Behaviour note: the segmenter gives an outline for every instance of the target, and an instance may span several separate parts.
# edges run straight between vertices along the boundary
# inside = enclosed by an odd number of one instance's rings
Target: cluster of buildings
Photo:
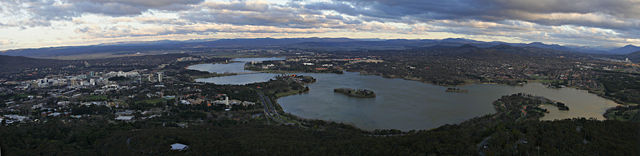
[[[159,83],[163,82],[164,73],[162,72],[157,72],[157,74],[156,72],[154,76],[154,74],[149,74],[147,75],[148,81],[153,82],[161,82]]]
[[[135,92],[143,81],[142,77],[149,77],[148,82],[163,82],[165,76],[163,72],[150,72],[147,70],[135,70],[126,72],[121,71],[103,72],[90,72],[85,74],[70,76],[60,76],[56,75],[34,80],[18,81],[10,83],[7,82],[3,83],[7,87],[0,87],[0,91],[4,93],[17,95],[0,102],[4,107],[0,112],[3,114],[25,114],[25,111],[30,112],[38,112],[43,117],[50,117],[67,116],[71,115],[71,105],[78,106],[95,106],[118,107],[123,103],[122,99],[127,97],[119,97],[116,99],[109,99],[107,94],[122,92]],[[29,117],[18,115],[8,115],[0,117],[6,123],[16,123],[28,121]],[[135,97],[131,94],[128,98]],[[126,81],[117,82],[121,79]]]
[[[147,72],[147,70],[134,70],[132,71],[125,72],[121,71],[116,72],[114,71],[105,73],[101,72],[90,72],[89,74],[85,74],[72,76],[55,76],[43,78],[35,80],[23,81],[20,86],[16,87],[18,89],[26,89],[32,87],[43,88],[48,87],[52,87],[56,86],[61,87],[67,86],[76,88],[80,88],[86,86],[106,86],[116,84],[108,79],[116,77],[137,80],[138,82],[143,81],[142,77],[147,77],[146,81],[153,82],[162,82],[165,76],[163,72]]]
[[[29,118],[29,117],[18,115],[3,115],[5,116],[0,116],[0,123],[10,124],[20,122],[24,122],[30,119]]]
[[[243,101],[234,99],[230,99],[226,94],[220,94],[216,96],[219,100],[209,100],[205,98],[180,98],[179,103],[182,104],[187,105],[191,105],[198,104],[196,105],[205,104],[210,107],[213,106],[223,106],[227,112],[228,111],[233,107],[236,106],[240,106],[244,107],[251,106],[255,105],[256,103],[248,101]]]
[[[360,62],[369,63],[381,63],[385,61],[374,57],[368,57],[348,58],[323,58],[313,57],[301,56],[299,57],[292,57],[287,59],[286,61],[289,62],[304,62],[303,65],[312,66],[316,64],[314,63],[321,62],[331,62],[350,63],[362,63]]]
[[[85,74],[73,76],[63,76],[33,80],[30,82],[23,82],[27,88],[30,86],[38,87],[40,88],[56,86],[65,86],[76,87],[89,86],[104,85],[109,83],[108,78],[117,76],[130,77],[137,75],[140,75],[135,72],[124,72],[120,71],[120,73],[116,72],[104,73],[97,73],[91,72],[89,75]]]

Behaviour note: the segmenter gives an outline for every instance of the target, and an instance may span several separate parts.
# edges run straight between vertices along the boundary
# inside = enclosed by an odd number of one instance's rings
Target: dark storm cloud
[[[249,2],[237,1],[235,2],[217,2],[205,3],[197,9],[183,13],[181,18],[196,23],[215,23],[239,25],[274,26],[293,28],[339,28],[347,24],[359,24],[360,20],[352,20],[346,19],[340,15],[325,15],[321,12],[313,9],[303,8],[297,5],[284,5],[270,4],[255,2]]]
[[[400,19],[424,22],[433,20],[446,19],[466,20],[470,19],[486,21],[519,20],[532,22],[544,25],[570,25],[585,26],[615,29],[637,29],[640,25],[640,1],[634,0],[449,0],[445,1],[435,0],[338,0],[331,2],[324,2],[308,4],[305,7],[310,8],[324,10],[332,10],[354,16],[363,16],[377,18],[384,20],[396,20]]]
[[[305,7],[309,8],[325,10],[333,10],[353,16],[360,16],[358,15],[382,18],[394,18],[396,19],[402,17],[422,17],[427,19],[425,20],[437,19],[460,18],[465,18],[464,15],[474,15],[489,9],[492,6],[479,5],[475,4],[475,1],[467,1],[455,0],[441,1],[419,0],[412,1],[408,0],[388,1],[381,0],[377,1],[351,1],[343,0],[345,1],[323,2],[309,4]]]
[[[412,24],[416,23],[447,19],[458,20],[476,20],[498,22],[506,20],[519,20],[552,26],[569,25],[584,26],[622,30],[637,29],[640,25],[640,1],[636,0],[444,0],[336,0],[328,2],[308,3],[297,1],[290,2],[286,5],[281,5],[243,1],[202,3],[205,0],[63,0],[59,2],[55,0],[3,0],[0,4],[11,7],[0,8],[5,12],[25,10],[33,15],[32,20],[19,24],[28,25],[48,25],[50,21],[59,20],[67,20],[85,13],[100,14],[110,16],[127,16],[138,15],[149,10],[181,11],[192,10],[182,16],[195,22],[212,22],[245,25],[257,25],[299,27],[314,27],[320,24],[331,25],[337,22],[337,18],[327,18],[322,16],[321,10],[331,10],[347,15],[359,17],[359,19],[344,20],[343,23],[358,23],[364,21],[395,22]],[[208,9],[203,12],[202,8]]]
[[[319,2],[315,0],[294,0],[273,2],[257,0],[230,0],[226,1],[190,0],[0,0],[0,28],[18,28],[27,29],[40,26],[52,28],[63,27],[75,27],[77,34],[87,34],[95,38],[108,38],[170,35],[179,34],[184,35],[218,33],[270,33],[274,34],[298,33],[302,34],[325,33],[335,35],[341,32],[358,32],[395,34],[394,38],[401,38],[407,35],[430,38],[432,34],[441,37],[447,33],[466,37],[490,40],[545,41],[557,43],[591,45],[599,43],[605,44],[640,43],[640,0],[326,0]]]
[[[13,24],[13,25],[32,26],[49,26],[51,21],[68,20],[86,13],[100,14],[110,16],[126,16],[137,15],[150,10],[159,10],[174,11],[190,9],[190,5],[199,4],[205,0],[62,0],[58,1],[54,0],[0,0],[0,5],[4,14],[12,14],[24,13],[28,20]]]
[[[189,5],[198,4],[205,0],[66,0],[75,6],[79,11],[84,12],[96,13],[101,14],[118,16],[125,15],[132,15],[139,14],[143,12],[151,9],[162,10],[181,10],[190,9]]]

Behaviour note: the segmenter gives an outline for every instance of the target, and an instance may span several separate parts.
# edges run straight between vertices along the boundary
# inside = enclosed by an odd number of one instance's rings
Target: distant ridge
[[[604,50],[596,48],[569,46],[564,46],[556,44],[546,44],[541,42],[523,43],[489,42],[479,41],[461,38],[449,38],[440,40],[428,39],[419,39],[415,40],[403,39],[391,39],[387,40],[373,39],[328,38],[284,38],[280,39],[270,38],[251,38],[249,39],[211,39],[179,41],[164,40],[143,42],[125,42],[84,46],[53,47],[45,48],[8,50],[1,52],[0,55],[35,57],[42,57],[67,56],[89,54],[109,53],[122,54],[131,54],[139,52],[160,51],[188,51],[192,50],[196,51],[205,48],[294,48],[324,50],[338,50],[345,51],[358,50],[394,50],[407,49],[436,46],[459,46],[468,44],[478,47],[490,47],[504,44],[517,47],[532,47],[582,53],[615,54],[628,54],[635,51],[640,51],[640,47],[629,45],[619,48],[608,50]]]
[[[632,45],[626,45],[626,46],[610,50],[611,53],[616,54],[628,54],[640,51],[640,47],[639,47]]]

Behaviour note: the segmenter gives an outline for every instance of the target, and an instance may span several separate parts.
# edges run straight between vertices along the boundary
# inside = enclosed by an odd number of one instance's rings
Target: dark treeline
[[[3,155],[152,155],[175,154],[198,155],[421,155],[425,154],[444,155],[476,155],[480,152],[493,155],[639,155],[639,125],[615,121],[596,121],[581,119],[550,122],[546,121],[506,122],[488,127],[481,122],[456,125],[448,125],[429,131],[421,131],[399,136],[383,136],[367,135],[356,129],[346,129],[336,124],[325,124],[324,129],[304,128],[288,126],[266,125],[257,122],[241,123],[232,120],[216,121],[203,125],[185,128],[169,127],[143,122],[110,124],[102,122],[69,123],[54,121],[39,125],[25,125],[0,128],[0,138]],[[169,150],[169,144],[182,143],[190,146],[189,150],[182,152],[173,152]],[[485,146],[478,147],[485,138],[489,138]]]
[[[640,87],[640,76],[633,74],[628,74],[612,72],[602,72],[597,76],[599,76],[598,80],[603,84],[604,88],[604,96],[612,97],[619,101],[624,102],[636,103],[640,103]]]

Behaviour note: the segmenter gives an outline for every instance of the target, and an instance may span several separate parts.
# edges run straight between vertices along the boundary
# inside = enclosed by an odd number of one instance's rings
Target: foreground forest
[[[636,155],[640,154],[640,126],[638,123],[615,121],[600,121],[581,119],[554,121],[537,121],[541,117],[540,109],[524,109],[520,106],[538,106],[542,104],[538,98],[520,94],[515,94],[503,97],[494,103],[498,113],[475,118],[456,125],[445,125],[432,130],[401,132],[393,130],[379,130],[371,132],[363,131],[348,125],[334,123],[317,120],[304,120],[302,126],[274,124],[263,118],[258,118],[246,121],[226,120],[207,120],[201,124],[185,127],[163,124],[170,118],[159,118],[143,122],[125,123],[116,123],[98,120],[94,121],[69,121],[53,120],[43,124],[17,125],[0,127],[0,143],[3,155]],[[168,146],[174,143],[182,143],[191,146],[185,151],[170,151]]]
[[[638,155],[640,151],[640,125],[616,121],[596,121],[581,119],[574,120],[550,121],[505,122],[489,127],[483,124],[466,123],[459,125],[447,125],[433,130],[416,132],[400,136],[370,135],[344,125],[319,122],[325,128],[319,129],[277,125],[266,125],[256,121],[241,123],[230,121],[215,121],[205,125],[186,128],[168,127],[144,123],[126,124],[90,123],[74,123],[52,122],[42,125],[2,127],[0,131],[3,155],[155,155],[174,154],[197,155],[425,155],[476,155],[481,151],[490,155]],[[191,145],[189,150],[183,152],[169,151],[169,145],[177,142]],[[478,144],[491,135],[485,150]]]

